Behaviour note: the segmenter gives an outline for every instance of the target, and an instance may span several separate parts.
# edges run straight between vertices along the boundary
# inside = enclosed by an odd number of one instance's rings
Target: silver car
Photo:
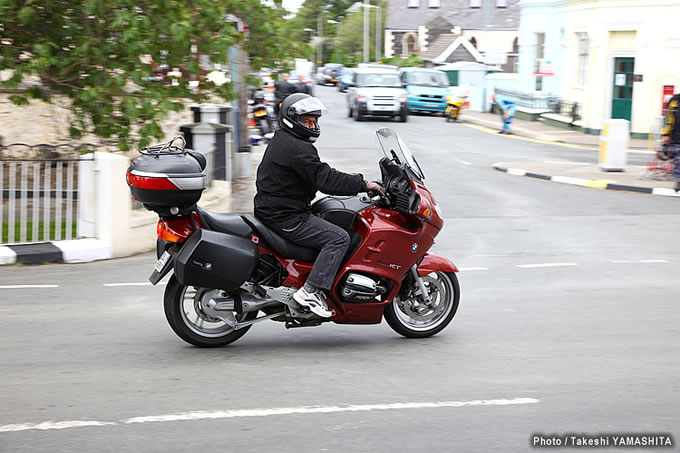
[[[407,101],[407,92],[403,87],[397,71],[392,69],[372,68],[360,68],[355,71],[351,82],[348,86],[348,117],[353,117],[358,121],[362,121],[366,115],[396,117],[402,122],[406,122],[408,118]]]

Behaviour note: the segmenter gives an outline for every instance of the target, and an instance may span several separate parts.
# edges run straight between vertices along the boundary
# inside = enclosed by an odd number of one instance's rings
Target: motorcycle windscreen
[[[396,159],[398,164],[406,164],[422,182],[425,178],[425,177],[423,172],[415,158],[404,142],[394,130],[387,128],[383,128],[376,131],[378,147],[387,159]]]

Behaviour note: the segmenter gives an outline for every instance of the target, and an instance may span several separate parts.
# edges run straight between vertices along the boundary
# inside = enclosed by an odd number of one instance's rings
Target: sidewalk
[[[648,172],[645,166],[628,165],[620,172],[609,172],[601,170],[598,165],[580,162],[554,161],[524,161],[522,162],[500,162],[493,165],[495,169],[512,175],[532,177],[550,181],[606,190],[627,191],[680,198],[680,193],[674,192],[675,181],[664,177],[659,180],[659,175]],[[542,122],[513,119],[512,129],[513,135],[530,139],[572,145],[595,150],[599,149],[600,137],[566,129],[544,125]],[[493,129],[494,133],[501,129],[501,120],[499,115],[465,110],[461,117],[461,121]],[[654,157],[648,140],[630,139],[629,152],[648,153],[650,162]]]
[[[512,130],[513,134],[533,139],[551,142],[566,143],[574,145],[579,145],[590,148],[599,148],[600,138],[598,135],[594,135],[586,134],[573,130],[544,125],[541,121],[530,121],[513,118],[512,123]],[[466,122],[483,126],[499,131],[502,125],[501,116],[497,114],[486,113],[464,110],[461,114],[461,119]],[[648,140],[638,139],[630,139],[629,148],[632,150],[649,150],[649,144]]]

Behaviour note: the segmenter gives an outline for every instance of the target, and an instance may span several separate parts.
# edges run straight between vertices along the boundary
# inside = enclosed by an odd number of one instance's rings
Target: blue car
[[[337,84],[338,91],[342,92],[346,92],[347,89],[352,80],[355,70],[351,68],[345,68]]]
[[[408,108],[410,112],[419,111],[441,113],[445,112],[447,104],[446,99],[449,94],[449,83],[447,75],[442,71],[416,67],[404,68],[400,71],[401,81],[408,93]]]

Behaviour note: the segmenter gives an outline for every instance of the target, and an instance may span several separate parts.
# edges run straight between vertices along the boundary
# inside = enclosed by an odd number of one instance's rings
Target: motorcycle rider
[[[328,111],[319,99],[303,93],[289,95],[282,103],[279,114],[280,126],[267,148],[257,171],[256,185],[257,191],[254,201],[254,212],[256,217],[287,240],[320,251],[306,282],[293,296],[297,302],[319,316],[327,318],[331,316],[323,290],[330,290],[337,272],[349,247],[350,239],[346,230],[312,214],[311,202],[318,191],[333,195],[355,195],[360,192],[371,191],[384,192],[378,183],[365,181],[361,174],[347,174],[334,169],[320,160],[317,149],[313,144],[320,135],[318,118]]]

